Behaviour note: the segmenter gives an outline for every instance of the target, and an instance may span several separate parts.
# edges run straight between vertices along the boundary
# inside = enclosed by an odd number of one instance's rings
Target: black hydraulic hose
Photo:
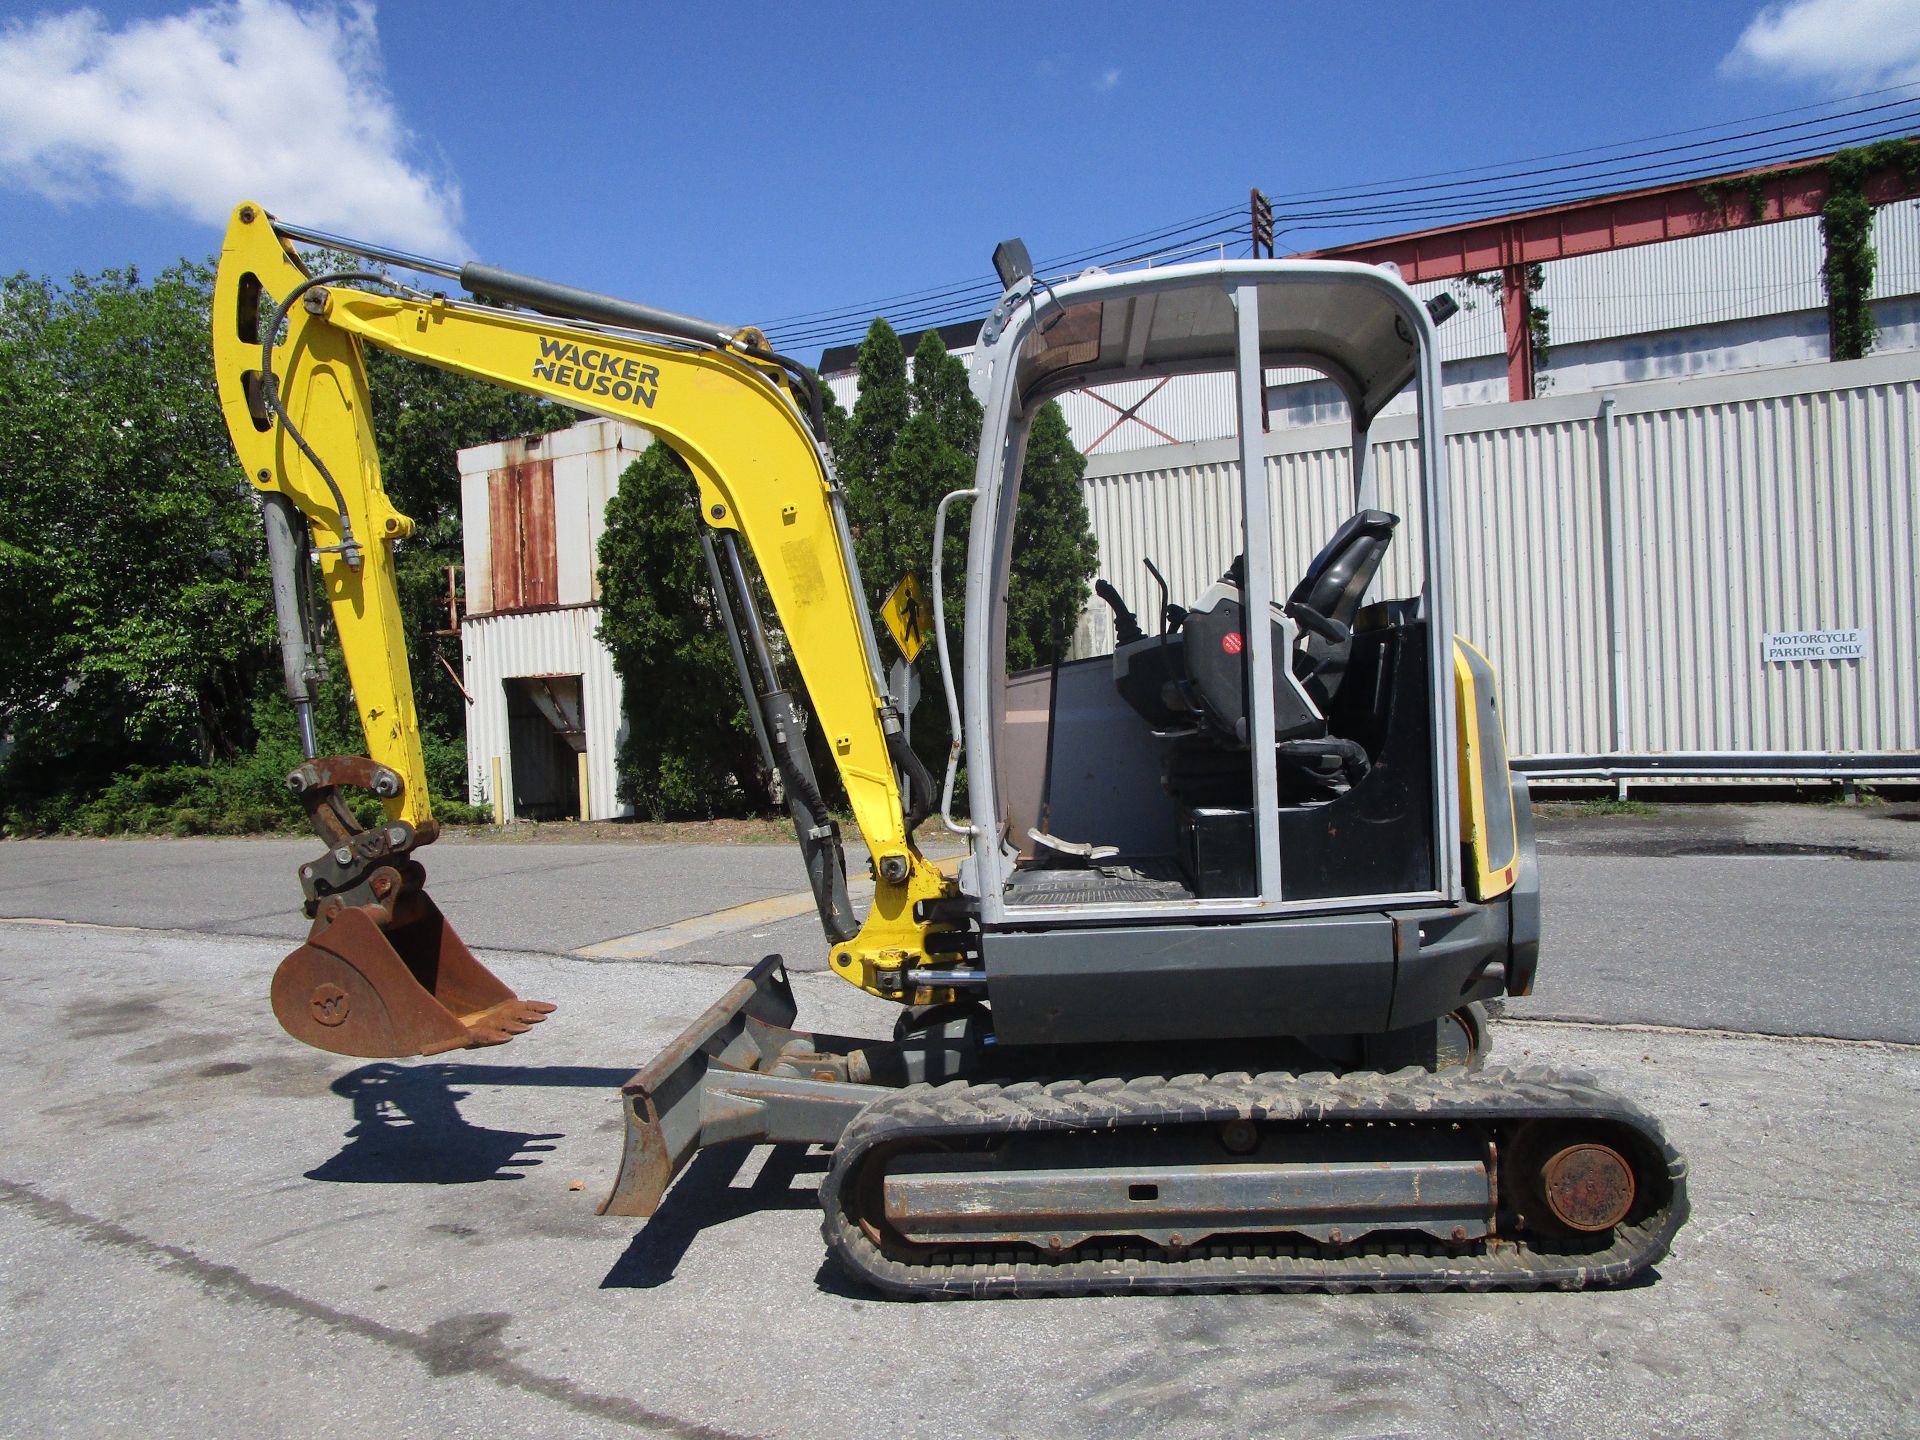
[[[828,441],[823,402],[819,381],[811,369],[797,361],[765,347],[755,346],[746,349],[745,353],[777,364],[796,381],[806,400],[810,428],[817,441],[823,445]]]
[[[901,732],[891,731],[885,736],[890,761],[906,778],[908,794],[904,816],[908,836],[931,814],[936,803],[936,790],[932,776]]]
[[[294,288],[276,307],[262,329],[261,346],[260,388],[263,399],[299,449],[319,473],[334,500],[341,523],[342,539],[341,551],[351,558],[360,548],[353,534],[351,518],[342,490],[323,462],[288,415],[279,398],[277,379],[272,369],[272,349],[280,326],[293,304],[309,291],[321,285],[350,280],[368,282],[390,287],[392,282],[386,277],[373,272],[343,271],[307,278]]]
[[[777,768],[788,793],[800,800],[816,826],[824,827],[831,823],[831,814],[808,765],[803,765],[794,754],[795,746],[805,744],[799,733],[791,697],[787,691],[775,691],[761,697],[764,705],[774,713],[767,717]]]

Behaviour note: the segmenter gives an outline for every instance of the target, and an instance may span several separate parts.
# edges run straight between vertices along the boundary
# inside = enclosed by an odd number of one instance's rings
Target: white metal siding
[[[1076,446],[1083,450],[1122,451],[1175,442],[1222,438],[1235,433],[1237,407],[1231,374],[1209,374],[1127,382],[1067,393],[1059,398]],[[1122,413],[1137,406],[1137,419],[1122,420]]]
[[[511,787],[512,763],[504,681],[514,677],[555,674],[580,674],[587,741],[589,819],[631,814],[631,808],[617,803],[617,746],[623,727],[619,685],[609,652],[593,635],[600,617],[599,605],[467,619],[461,630],[465,684],[475,701],[467,707],[468,790],[470,803],[497,804],[493,791],[493,759],[498,758],[504,787]]]
[[[1599,395],[1557,397],[1451,415],[1447,460],[1452,489],[1457,623],[1500,667],[1510,747],[1516,755],[1653,754],[1676,751],[1920,751],[1920,356],[1908,352],[1855,362],[1634,386],[1617,392],[1613,473],[1620,517],[1621,587],[1611,603]],[[1141,562],[1151,555],[1167,575],[1175,602],[1189,601],[1216,578],[1239,547],[1232,446],[1216,442],[1092,459],[1085,488],[1105,575],[1151,627],[1158,600]],[[1354,503],[1344,432],[1320,427],[1269,436],[1276,574],[1296,576]],[[1416,446],[1408,419],[1382,421],[1376,455],[1382,505],[1405,518],[1375,593],[1410,594],[1420,586]],[[1762,663],[1765,632],[1865,628],[1869,653],[1860,662]],[[1111,618],[1096,602],[1084,631],[1095,651],[1112,646]],[[1613,638],[1617,622],[1625,652],[1619,680],[1622,734],[1615,736]]]
[[[1913,576],[1920,554],[1915,522],[1916,446],[1920,444],[1920,388],[1908,381],[1621,417],[1619,456],[1627,547],[1622,602],[1629,678],[1626,746],[1629,750],[1854,751],[1920,747],[1920,683]],[[1765,664],[1759,652],[1763,632],[1857,628],[1868,630],[1868,654],[1860,662]]]

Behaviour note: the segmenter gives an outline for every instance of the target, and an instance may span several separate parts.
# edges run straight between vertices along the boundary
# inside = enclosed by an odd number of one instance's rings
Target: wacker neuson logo
[[[637,402],[652,409],[658,390],[659,371],[656,366],[598,348],[582,348],[576,344],[543,338],[540,342],[541,357],[533,363],[532,377],[562,386],[569,386],[587,395],[605,397],[622,402]]]

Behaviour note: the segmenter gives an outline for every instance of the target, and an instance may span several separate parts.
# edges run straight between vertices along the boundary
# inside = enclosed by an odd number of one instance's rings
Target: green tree
[[[898,337],[883,319],[876,319],[861,350],[861,388],[847,430],[854,437],[852,462],[841,469],[867,603],[875,611],[907,573],[928,582],[933,516],[942,495],[971,484],[981,412],[968,387],[965,366],[947,351],[937,332],[926,331],[916,349],[909,382]],[[923,703],[913,717],[914,748],[929,768],[944,766],[949,737],[944,707]],[[956,525],[950,532],[943,574],[958,577],[965,558],[964,528]],[[949,619],[958,621],[957,594],[949,603]],[[883,637],[883,659],[893,659],[891,641]],[[936,661],[922,660],[927,672],[937,677]]]
[[[884,320],[876,320],[861,351],[862,388],[849,423],[849,458],[842,468],[867,602],[875,608],[909,571],[928,581],[934,515],[942,496],[973,483],[982,416],[963,363],[948,351],[937,331],[925,331],[914,353],[911,382],[907,384],[898,338]],[[1057,404],[1047,404],[1035,418],[1024,461],[1010,580],[1007,661],[1014,670],[1050,662],[1056,634],[1069,644],[1096,565],[1097,549],[1081,487],[1085,466]],[[950,583],[944,596],[950,651],[959,656],[964,607],[960,582],[967,558],[965,512],[949,528],[942,569]],[[950,736],[944,706],[922,701],[912,723],[915,749],[931,770],[944,767]],[[924,660],[930,695],[938,685],[937,657]],[[882,453],[874,449],[890,432],[893,437]]]
[[[1070,646],[1079,614],[1086,605],[1098,560],[1098,545],[1092,531],[1083,488],[1086,459],[1075,447],[1061,406],[1049,401],[1034,418],[1026,450],[1010,568],[1006,654],[1009,669],[1016,670],[1049,663],[1056,657],[1056,639]]]
[[[139,767],[208,760],[234,764],[257,753],[263,723],[272,726],[273,769],[292,734],[290,715],[274,697],[280,682],[257,501],[235,460],[219,406],[208,341],[212,272],[185,261],[148,282],[131,270],[76,277],[64,287],[22,275],[0,282],[0,615],[0,728],[15,744],[3,774],[9,795],[62,793],[82,798]],[[369,356],[375,428],[389,494],[421,527],[395,554],[432,772],[442,790],[462,776],[463,700],[432,656],[431,630],[445,627],[445,565],[459,559],[459,486],[454,452],[461,446],[556,427],[563,412],[533,399],[373,352]],[[343,748],[362,748],[337,658],[321,724]]]
[[[965,367],[947,351],[938,334],[929,330],[915,351],[912,381],[905,391],[909,412],[859,490],[856,550],[870,605],[877,606],[908,572],[928,579],[933,518],[941,497],[972,482],[981,411],[967,386]],[[853,412],[858,425],[864,391]],[[951,552],[954,559],[963,556],[963,547]],[[850,486],[850,509],[855,508]]]
[[[689,818],[771,809],[771,794],[698,542],[700,519],[693,479],[684,462],[664,442],[655,442],[625,472],[607,509],[599,556],[603,608],[598,635],[609,648],[622,685],[627,732],[619,759],[621,797],[650,820]]]
[[[859,525],[868,517],[851,512],[869,492],[909,415],[910,403],[905,357],[897,334],[883,318],[875,318],[857,356],[858,395],[852,413],[835,438],[835,467],[846,490],[853,524]]]
[[[0,284],[0,613],[0,723],[19,747],[9,771],[48,764],[69,783],[134,762],[236,754],[250,746],[254,687],[269,654],[270,606],[256,506],[227,439],[212,375],[207,318],[212,275],[206,266],[181,263],[147,284],[131,269],[75,278],[66,289],[19,274]]]

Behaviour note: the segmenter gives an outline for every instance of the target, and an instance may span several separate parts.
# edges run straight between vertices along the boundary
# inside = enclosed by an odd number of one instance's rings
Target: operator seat
[[[1390,513],[1369,508],[1356,513],[1343,522],[1311,562],[1283,607],[1283,613],[1296,622],[1303,633],[1293,659],[1294,673],[1325,714],[1344,677],[1352,647],[1354,622],[1367,590],[1382,563],[1400,518]]]

